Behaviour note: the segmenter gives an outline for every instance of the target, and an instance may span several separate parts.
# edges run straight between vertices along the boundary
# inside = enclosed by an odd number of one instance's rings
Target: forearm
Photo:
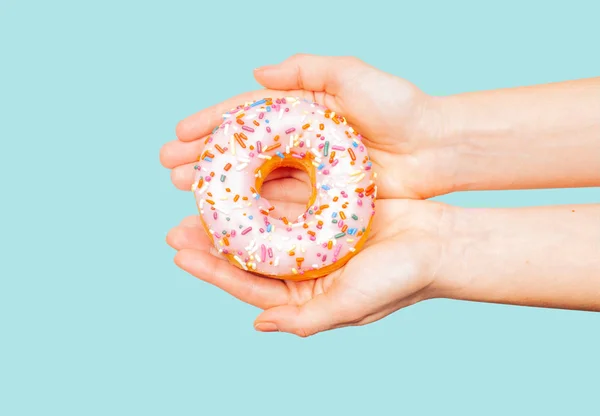
[[[446,145],[452,147],[456,158],[448,177],[454,181],[451,187],[454,191],[475,190],[552,188],[567,187],[600,186],[600,78],[582,80],[528,87],[469,93],[438,99],[442,128],[441,134]]]
[[[452,228],[449,233],[439,274],[440,296],[458,299],[486,302],[600,311],[600,205],[510,209],[452,209]]]

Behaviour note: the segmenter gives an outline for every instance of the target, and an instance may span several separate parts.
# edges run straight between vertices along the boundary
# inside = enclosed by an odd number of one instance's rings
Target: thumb
[[[266,88],[280,90],[292,90],[296,89],[319,92],[325,92],[332,95],[338,95],[343,85],[353,78],[360,71],[368,66],[357,58],[349,57],[330,57],[311,55],[297,54],[279,64],[258,68],[253,72],[257,81]]]
[[[342,298],[337,292],[331,291],[332,292],[323,293],[315,297],[303,305],[285,305],[271,308],[266,310],[258,316],[255,322],[255,329],[262,332],[270,332],[277,331],[291,333],[303,337],[307,337],[320,332],[344,326],[350,322],[358,321],[354,316],[356,313],[348,302],[347,306],[342,302]]]

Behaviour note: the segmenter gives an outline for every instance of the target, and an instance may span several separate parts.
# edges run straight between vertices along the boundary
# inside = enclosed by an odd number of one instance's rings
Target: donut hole
[[[312,188],[309,174],[302,167],[294,166],[282,166],[274,169],[265,177],[259,190],[260,194],[270,202],[275,209],[269,212],[269,216],[277,219],[284,217],[292,221],[304,214],[309,204],[311,204]]]

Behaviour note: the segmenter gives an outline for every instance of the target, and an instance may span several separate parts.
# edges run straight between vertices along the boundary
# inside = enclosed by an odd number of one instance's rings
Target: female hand
[[[254,73],[256,78],[266,89],[245,93],[192,115],[179,123],[176,130],[178,140],[166,144],[161,151],[161,161],[165,167],[172,169],[172,180],[179,189],[190,190],[194,176],[194,163],[201,152],[206,138],[215,126],[221,123],[223,113],[240,104],[265,97],[300,96],[322,104],[336,112],[345,116],[351,125],[362,134],[375,170],[378,174],[378,198],[427,198],[451,191],[454,149],[439,141],[440,121],[438,102],[407,81],[374,68],[355,58],[297,55],[280,64],[257,69]],[[281,199],[280,191],[298,187],[299,171],[285,170],[268,180],[281,180],[279,184],[266,182],[264,192],[266,197]]]
[[[401,308],[435,296],[443,286],[438,274],[452,216],[448,206],[428,201],[400,200],[379,200],[377,204],[377,211],[369,237],[364,249],[349,261],[344,267],[325,277],[300,282],[284,281],[257,276],[234,267],[218,254],[205,234],[197,216],[185,218],[181,224],[170,231],[167,238],[168,243],[178,251],[174,261],[179,267],[197,277],[224,290],[241,300],[265,310],[255,321],[255,329],[266,332],[278,331],[291,333],[304,337],[323,331],[351,325],[363,325],[380,319]]]

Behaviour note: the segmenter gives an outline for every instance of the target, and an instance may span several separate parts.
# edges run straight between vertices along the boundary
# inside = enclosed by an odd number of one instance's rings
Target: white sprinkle
[[[358,175],[363,171],[359,170],[357,170],[353,171],[351,174],[350,172],[350,176],[354,176]]]
[[[231,152],[234,156],[235,154],[235,147],[234,136],[232,135],[230,139],[230,144]]]
[[[234,255],[234,259],[242,266],[244,270],[248,270],[245,264],[242,262],[241,258],[238,257],[240,256]]]
[[[295,223],[290,227],[295,228],[302,227],[304,223]]]
[[[349,181],[347,182],[350,183],[356,183],[363,179],[365,176],[364,172],[363,174],[362,172],[360,175],[355,177]]]
[[[236,171],[240,171],[244,169],[244,168],[248,166],[248,163],[243,163],[241,164],[236,167]]]
[[[285,153],[288,154],[290,153],[290,146],[286,146],[286,148]]]
[[[350,246],[349,251],[354,252],[357,250],[353,247],[351,247]]]
[[[258,155],[258,158],[262,159],[269,160],[273,157],[270,156],[265,154],[262,154],[262,153]]]
[[[279,112],[278,118],[280,121],[283,115],[284,110],[282,107]]]
[[[279,263],[279,259],[278,255],[275,259],[273,266],[274,265],[276,267],[277,267]]]
[[[246,163],[250,162],[250,160],[251,159],[247,158],[241,156],[238,156],[237,160],[241,162]]]
[[[315,269],[319,268],[318,267],[318,265],[316,264],[312,264],[312,268]]]

